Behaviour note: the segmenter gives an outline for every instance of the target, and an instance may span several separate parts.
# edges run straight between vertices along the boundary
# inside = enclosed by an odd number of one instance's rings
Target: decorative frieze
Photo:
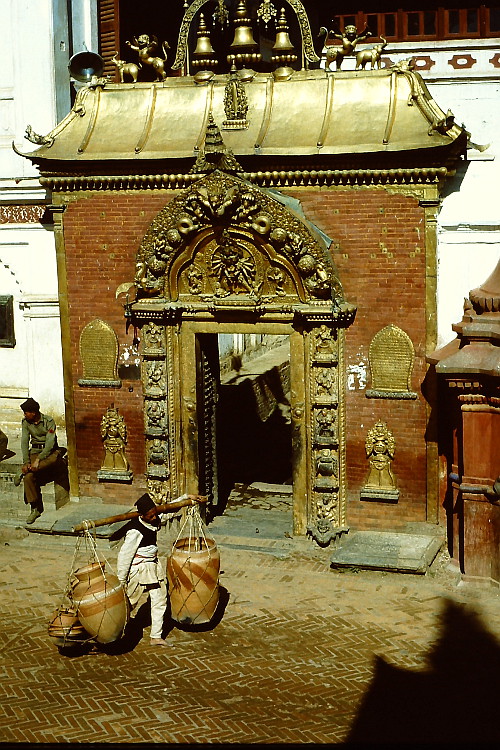
[[[46,205],[2,205],[0,208],[0,224],[15,224],[38,223],[41,221],[46,209]]]

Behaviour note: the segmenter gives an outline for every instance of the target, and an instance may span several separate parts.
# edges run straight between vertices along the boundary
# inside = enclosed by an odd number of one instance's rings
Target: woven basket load
[[[215,541],[205,535],[203,525],[196,506],[189,508],[187,520],[181,529],[167,561],[167,570],[171,615],[174,620],[182,624],[201,624],[208,623],[214,615],[219,599],[219,585],[220,555]],[[185,535],[187,525],[189,529]]]

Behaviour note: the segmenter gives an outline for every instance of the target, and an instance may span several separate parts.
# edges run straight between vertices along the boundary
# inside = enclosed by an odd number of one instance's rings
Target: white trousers
[[[155,583],[145,584],[140,582],[141,576],[140,570],[141,565],[131,567],[127,584],[127,594],[131,607],[131,612],[135,609],[141,597],[144,592],[148,593],[150,598],[151,612],[151,625],[150,638],[162,638],[162,634],[164,622],[164,618],[167,607],[167,589],[165,580],[160,580]]]

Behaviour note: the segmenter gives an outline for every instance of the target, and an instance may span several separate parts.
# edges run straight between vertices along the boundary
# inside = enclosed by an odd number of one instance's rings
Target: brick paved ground
[[[167,637],[175,644],[171,649],[150,648],[147,628],[142,638],[70,656],[60,653],[47,636],[47,624],[64,590],[75,547],[75,539],[31,534],[11,528],[0,528],[0,599],[1,633],[0,727],[3,742],[110,743],[164,742],[177,743],[342,743],[348,740],[437,740],[499,739],[498,716],[500,661],[500,596],[497,590],[458,586],[442,555],[425,577],[371,572],[334,572],[328,568],[329,553],[303,540],[287,552],[240,549],[221,545],[221,583],[229,595],[221,622],[203,633],[173,628]],[[102,542],[107,560],[113,565],[117,552]]]

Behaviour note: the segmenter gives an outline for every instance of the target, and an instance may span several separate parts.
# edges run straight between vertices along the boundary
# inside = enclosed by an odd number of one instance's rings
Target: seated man
[[[55,421],[50,417],[41,413],[39,405],[33,398],[29,398],[20,406],[24,413],[22,425],[21,445],[23,462],[21,469],[13,481],[17,487],[24,478],[24,502],[31,505],[31,512],[26,523],[31,524],[43,513],[43,501],[40,487],[58,478],[65,469],[62,459],[64,449],[59,448],[57,441]]]

